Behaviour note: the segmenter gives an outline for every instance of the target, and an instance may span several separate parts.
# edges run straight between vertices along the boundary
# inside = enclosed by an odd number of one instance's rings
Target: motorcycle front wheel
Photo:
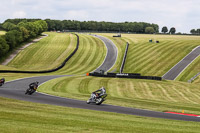
[[[90,100],[86,100],[88,101],[85,103],[90,104]]]

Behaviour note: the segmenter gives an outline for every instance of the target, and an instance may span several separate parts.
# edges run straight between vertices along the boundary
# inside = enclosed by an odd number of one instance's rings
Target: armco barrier
[[[120,78],[128,78],[141,79],[145,79],[158,80],[162,80],[162,77],[152,76],[141,76],[140,74],[134,73],[136,74],[132,73],[107,73],[106,75],[99,73],[95,72],[93,73],[89,73],[89,76],[103,77],[107,77]]]
[[[127,41],[127,43],[124,55],[122,63],[120,69],[120,73],[123,73],[123,71],[126,59],[128,51],[129,43]]]
[[[76,33],[75,35],[77,36],[77,44],[75,49],[64,61],[61,65],[56,68],[48,70],[38,71],[25,71],[11,70],[0,70],[0,73],[47,73],[54,72],[64,67],[67,62],[77,51],[79,47],[79,37]]]

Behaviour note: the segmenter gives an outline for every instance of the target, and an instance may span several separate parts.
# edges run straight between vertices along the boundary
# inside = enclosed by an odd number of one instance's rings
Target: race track
[[[125,114],[142,116],[169,119],[179,120],[192,121],[200,122],[200,118],[191,116],[185,116],[181,115],[171,114],[160,112],[146,110],[136,109],[124,107],[109,105],[105,104],[99,105],[100,106],[90,104],[86,104],[86,100],[84,101],[77,100],[52,96],[45,94],[39,93],[37,92],[32,95],[25,95],[25,92],[28,86],[31,82],[37,81],[41,84],[49,80],[60,77],[67,76],[73,76],[71,75],[57,75],[53,76],[47,76],[33,77],[15,80],[16,81],[11,81],[6,83],[1,87],[0,88],[0,96],[14,99],[27,101],[45,104],[49,104],[54,105],[69,107],[77,108],[94,110],[112,112],[120,113]],[[103,64],[109,64],[110,60],[105,59],[104,62],[101,66],[106,67],[106,70],[108,70],[114,65],[112,64],[108,67],[104,66]],[[112,50],[109,48],[111,47],[107,47],[108,52],[110,50],[109,55],[112,51],[115,53],[117,52]],[[107,42],[107,41],[103,43],[107,43],[105,44],[110,45],[112,44],[107,44],[111,41]],[[97,69],[101,68],[100,66],[99,68]],[[108,53],[107,56],[108,58]]]
[[[102,40],[106,46],[107,48],[107,54],[105,59],[101,66],[100,66],[93,72],[100,72],[100,70],[104,70],[104,72],[106,72],[110,69],[112,68],[112,67],[115,63],[117,59],[118,52],[117,48],[114,43],[110,40],[102,36],[96,35],[92,35]]]
[[[31,95],[25,95],[25,92],[29,83],[36,81],[38,81],[41,83],[45,82],[51,79],[57,78],[62,76],[43,76],[41,77],[37,77],[27,78],[9,82],[7,82],[4,86],[0,88],[0,96],[19,100],[28,101],[38,103],[55,105],[69,107],[94,110],[101,111],[103,111],[119,113],[125,114],[142,116],[149,117],[161,118],[178,120],[193,121],[200,122],[200,118],[197,117],[180,115],[166,113],[153,111],[138,109],[123,107],[110,105],[104,104],[100,105],[86,104],[86,101],[83,101],[65,98],[58,97],[45,94],[37,92]],[[64,76],[68,76],[66,75],[62,75]]]
[[[164,75],[163,76],[162,78],[168,80],[174,80],[180,75],[183,70],[184,72],[184,68],[185,70],[189,64],[190,65],[200,54],[200,46],[197,47],[191,52],[186,56],[177,64]]]

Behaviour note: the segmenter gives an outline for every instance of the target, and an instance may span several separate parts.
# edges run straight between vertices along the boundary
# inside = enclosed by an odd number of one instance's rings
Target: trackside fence
[[[126,59],[128,51],[129,43],[127,41],[127,43],[124,55],[122,63],[120,69],[120,73],[123,73],[123,71]]]
[[[89,73],[89,76],[104,77],[120,78],[130,78],[139,79],[143,79],[158,80],[162,80],[162,77],[152,76],[141,76],[141,74],[137,73],[110,73],[104,74],[96,72],[92,73]]]

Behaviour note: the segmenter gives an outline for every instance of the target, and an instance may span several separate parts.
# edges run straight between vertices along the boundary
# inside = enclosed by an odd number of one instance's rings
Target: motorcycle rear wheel
[[[96,101],[96,105],[100,105],[104,100],[102,98],[98,98]]]

